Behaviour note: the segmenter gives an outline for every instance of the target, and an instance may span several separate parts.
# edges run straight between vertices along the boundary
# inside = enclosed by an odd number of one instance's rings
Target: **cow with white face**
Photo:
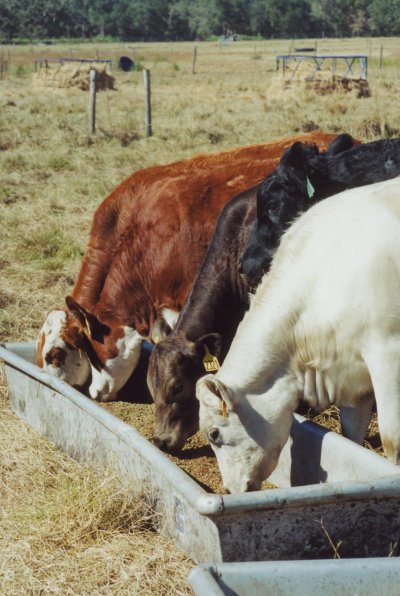
[[[77,388],[81,388],[87,385],[91,377],[91,369],[90,364],[86,356],[82,351],[75,348],[75,343],[68,326],[67,321],[67,313],[63,310],[53,310],[48,315],[39,335],[36,346],[36,361],[38,366],[42,368],[47,372],[60,379]]]
[[[120,324],[108,325],[100,321],[93,313],[76,302],[71,296],[66,296],[66,310],[55,310],[50,312],[41,330],[37,344],[37,364],[51,374],[80,389],[87,387],[91,398],[106,402],[115,399],[119,390],[125,385],[138,363],[140,357],[141,347],[144,338],[132,327]]]
[[[200,402],[200,428],[209,439],[218,461],[225,486],[230,493],[257,489],[276,467],[281,450],[288,438],[293,415],[301,397],[312,407],[322,410],[334,404],[340,408],[343,435],[361,444],[368,427],[375,394],[380,433],[385,454],[393,462],[400,464],[400,184],[398,179],[346,191],[313,207],[296,221],[284,236],[269,273],[264,277],[238,330],[224,363],[215,376],[207,375],[197,382],[197,396]]]

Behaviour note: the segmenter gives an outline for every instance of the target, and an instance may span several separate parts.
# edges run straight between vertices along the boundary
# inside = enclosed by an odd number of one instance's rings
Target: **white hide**
[[[48,373],[62,380],[75,387],[82,387],[88,382],[91,372],[89,361],[82,352],[68,347],[62,337],[63,328],[66,326],[67,318],[65,311],[61,310],[54,310],[49,313],[41,330],[37,344],[37,350],[41,344],[40,340],[43,335],[44,341],[41,351],[41,355],[43,360],[43,369]],[[66,354],[63,366],[55,366],[50,363],[46,362],[46,356],[52,348],[58,348],[63,350]]]
[[[200,403],[200,427],[208,436],[211,429],[223,430],[223,435],[231,425],[229,442],[214,447],[225,485],[231,492],[245,490],[241,477],[249,477],[253,486],[257,486],[276,466],[276,445],[287,440],[290,427],[288,421],[302,396],[314,407],[322,409],[332,404],[348,408],[346,429],[348,437],[361,442],[368,425],[371,394],[375,393],[381,438],[387,456],[399,464],[400,433],[400,180],[395,179],[347,191],[320,203],[299,218],[283,237],[269,273],[264,277],[238,330],[225,361],[215,377],[206,376],[198,381],[197,392]],[[219,402],[228,394],[232,413],[224,420]],[[261,423],[265,432],[259,433]],[[252,443],[254,453],[249,455]]]
[[[116,347],[119,353],[115,358],[107,360],[103,368],[99,371],[92,366],[92,381],[89,389],[89,393],[92,399],[98,399],[104,402],[111,401],[116,398],[117,393],[125,384],[135,369],[139,361],[141,348],[141,344],[144,338],[140,336],[136,330],[130,327],[124,326],[123,328],[125,336],[116,341]]]

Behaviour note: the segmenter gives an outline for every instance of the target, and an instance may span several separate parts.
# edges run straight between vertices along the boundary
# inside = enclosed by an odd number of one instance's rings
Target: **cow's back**
[[[145,311],[150,308],[154,311],[149,317],[150,322],[156,310],[165,307],[179,310],[186,298],[197,268],[203,257],[214,227],[215,221],[222,207],[230,198],[262,180],[275,166],[282,152],[296,140],[315,142],[324,150],[333,139],[334,135],[316,132],[305,135],[298,135],[262,145],[256,145],[214,155],[200,156],[167,165],[148,168],[135,173],[116,188],[102,203],[95,212],[87,250],[72,296],[88,308],[97,307],[98,314],[110,320],[111,312],[115,320],[133,323],[131,312],[137,313],[140,320],[146,317]],[[127,272],[132,270],[132,278],[126,279]],[[138,306],[144,311],[143,315],[138,312]]]
[[[86,252],[73,292],[73,298],[88,308],[92,308],[98,300],[112,260],[122,240],[136,229],[140,230],[144,242],[151,238],[150,242],[157,244],[157,234],[152,237],[151,228],[162,220],[162,224],[173,230],[177,218],[197,217],[203,211],[204,233],[198,240],[198,252],[193,255],[193,262],[198,263],[198,256],[203,254],[212,231],[215,220],[222,206],[229,198],[258,183],[274,168],[284,150],[298,139],[317,143],[321,149],[325,149],[335,136],[317,131],[306,135],[299,135],[264,144],[260,144],[211,155],[203,155],[165,165],[150,167],[137,171],[115,188],[97,208],[94,214]]]

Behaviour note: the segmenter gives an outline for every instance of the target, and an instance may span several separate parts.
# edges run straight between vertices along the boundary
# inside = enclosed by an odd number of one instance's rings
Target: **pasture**
[[[0,47],[0,54],[10,63],[0,82],[0,213],[1,235],[0,274],[0,341],[26,341],[35,339],[47,311],[62,304],[70,292],[83,254],[93,211],[110,190],[135,170],[154,164],[162,164],[201,153],[212,153],[316,129],[334,133],[347,132],[363,141],[400,135],[398,91],[400,80],[400,51],[396,39],[360,39],[318,40],[318,53],[354,53],[368,55],[370,97],[357,97],[357,91],[320,94],[300,82],[285,89],[275,71],[275,54],[288,53],[291,40],[243,41],[221,46],[216,42],[197,43],[195,75],[191,72],[193,43],[149,44],[106,44]],[[83,467],[53,448],[10,413],[3,375],[0,392],[0,504],[0,590],[2,594],[38,593],[43,594],[190,594],[185,577],[192,563],[150,529],[147,505],[119,487],[112,473]],[[76,88],[60,88],[46,85],[34,74],[34,59],[42,57],[95,57],[97,50],[100,58],[117,60],[120,55],[134,56],[136,63],[151,70],[152,86],[153,137],[145,136],[143,75],[139,70],[123,73],[114,69],[115,89],[97,93],[97,133],[88,137],[88,93]],[[380,69],[380,49],[383,44],[383,65]],[[331,417],[321,416],[332,427]],[[310,45],[297,39],[296,45]]]

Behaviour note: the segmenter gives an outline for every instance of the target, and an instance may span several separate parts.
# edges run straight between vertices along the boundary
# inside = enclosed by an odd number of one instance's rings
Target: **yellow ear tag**
[[[92,339],[92,335],[89,323],[87,318],[85,314],[83,315],[85,320],[86,328],[87,335],[88,335],[90,339]]]
[[[226,403],[223,399],[221,405],[222,416],[225,418],[227,418],[228,414],[227,413],[227,408]]]
[[[154,343],[157,344],[159,343],[160,339],[158,335],[154,337]]]
[[[209,351],[208,347],[205,345],[204,347],[205,351],[205,355],[203,359],[203,364],[206,372],[214,372],[220,369],[220,365],[216,356],[212,355]]]

